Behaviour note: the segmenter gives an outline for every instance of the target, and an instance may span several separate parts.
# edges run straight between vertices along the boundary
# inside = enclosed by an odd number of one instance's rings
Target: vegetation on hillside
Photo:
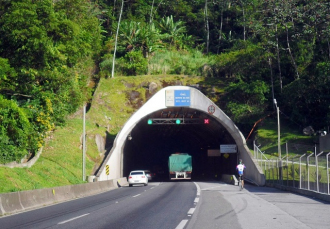
[[[0,2],[0,163],[4,164],[34,155],[52,131],[65,125],[67,116],[76,112],[84,103],[90,103],[98,82],[109,78],[113,69],[115,78],[121,75],[134,78],[138,75],[168,75],[173,74],[205,77],[214,82],[227,82],[223,88],[207,88],[216,92],[211,96],[247,135],[256,121],[274,112],[273,102],[275,98],[281,111],[299,130],[310,125],[315,131],[328,129],[330,125],[330,42],[330,18],[328,1],[305,0],[219,0],[215,1],[201,0],[137,0],[133,1],[81,0],[42,1],[22,0],[5,0]],[[122,12],[121,22],[118,26],[119,17]],[[116,38],[117,27],[119,32]]]
[[[203,82],[203,78],[199,77],[191,77],[175,75],[163,76],[154,76],[118,77],[111,80],[102,78],[96,91],[90,108],[86,116],[86,176],[94,175],[96,171],[99,167],[105,155],[111,147],[114,139],[132,113],[136,111],[141,103],[145,103],[153,94],[149,92],[148,85],[152,82],[157,83],[157,90],[153,93],[168,85],[179,83],[185,85],[191,85]],[[83,128],[82,109],[79,110],[68,117],[65,126],[57,127],[56,131],[48,135],[40,157],[37,162],[31,168],[16,168],[0,167],[0,183],[6,185],[0,185],[0,193],[46,188],[83,183],[82,170],[82,143],[81,139]],[[105,140],[105,149],[100,151],[96,143],[96,136],[99,135]]]

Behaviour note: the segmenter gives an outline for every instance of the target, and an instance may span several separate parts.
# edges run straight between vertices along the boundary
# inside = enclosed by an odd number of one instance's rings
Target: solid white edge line
[[[182,220],[180,223],[175,229],[183,229],[188,221],[189,220]]]
[[[59,224],[64,224],[68,222],[72,221],[85,216],[89,215],[91,213],[88,213],[86,214],[72,218],[68,220],[57,223]]]
[[[196,186],[197,190],[197,194],[195,195],[199,196],[201,191],[200,187],[199,186],[195,181],[194,183]]]
[[[192,215],[194,213],[195,209],[196,208],[190,208],[187,214],[191,214]]]
[[[138,194],[134,196],[131,197],[136,197],[142,194]]]

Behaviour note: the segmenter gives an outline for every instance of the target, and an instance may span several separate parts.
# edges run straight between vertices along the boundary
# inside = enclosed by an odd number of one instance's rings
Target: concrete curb
[[[28,168],[32,167],[39,158],[42,152],[43,148],[42,146],[38,151],[36,155],[30,160],[28,162],[22,163],[12,162],[5,164],[0,164],[0,167],[17,168],[23,168],[27,167]]]
[[[318,199],[323,201],[330,202],[330,195],[324,193],[320,193],[315,191],[303,189],[301,189],[290,187],[285,186],[277,184],[272,184],[274,185],[267,184],[267,186],[276,188],[282,190],[292,192],[292,193],[296,193],[302,195],[307,196]]]
[[[120,178],[111,180],[88,183],[73,185],[52,188],[31,190],[18,192],[6,193],[0,194],[0,216],[11,214],[33,209],[74,199],[79,198],[85,197],[108,191],[128,185],[127,179],[125,178]]]

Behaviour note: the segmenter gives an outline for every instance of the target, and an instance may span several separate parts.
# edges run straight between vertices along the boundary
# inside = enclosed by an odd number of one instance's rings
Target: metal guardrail
[[[330,179],[329,168],[329,157],[330,153],[325,154],[323,151],[317,154],[315,153],[308,154],[306,153],[302,155],[298,154],[291,156],[286,155],[282,158],[271,156],[266,156],[254,142],[254,157],[257,162],[264,172],[266,179],[266,183],[271,184],[277,184],[289,187],[300,189],[313,191],[319,193],[330,195],[330,188],[329,184]]]

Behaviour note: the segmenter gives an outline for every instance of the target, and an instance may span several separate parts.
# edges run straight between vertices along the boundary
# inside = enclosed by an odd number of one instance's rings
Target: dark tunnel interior
[[[237,153],[222,154],[219,156],[208,156],[208,149],[219,150],[221,144],[236,144],[229,132],[215,119],[210,114],[188,108],[176,108],[176,110],[167,109],[150,114],[146,116],[134,127],[126,140],[123,151],[123,174],[126,178],[131,170],[149,170],[156,174],[156,178],[163,180],[168,179],[168,159],[171,154],[176,153],[187,153],[191,155],[193,168],[192,175],[192,180],[220,179],[221,174],[235,174],[235,169],[237,161]],[[181,124],[176,124],[175,119],[181,118]],[[147,124],[150,119],[154,121],[152,124]],[[155,123],[160,120],[164,122],[161,123]],[[203,123],[206,118],[208,123]]]

